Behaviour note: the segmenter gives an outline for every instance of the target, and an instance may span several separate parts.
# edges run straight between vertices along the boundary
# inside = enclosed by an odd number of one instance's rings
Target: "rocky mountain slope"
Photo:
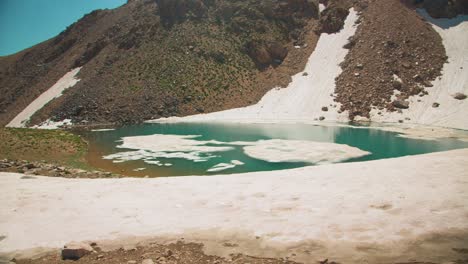
[[[266,1],[206,0],[130,0],[123,6],[113,10],[98,10],[87,15],[56,37],[15,55],[0,58],[0,125],[5,125],[30,103],[72,69],[82,67],[77,77],[80,81],[62,96],[52,101],[31,118],[29,125],[38,124],[48,119],[56,120],[71,119],[74,124],[131,123],[168,116],[182,116],[246,106],[258,102],[267,91],[278,86],[284,87],[291,81],[291,76],[302,71],[321,33],[333,34],[341,29],[351,7],[359,12],[358,30],[345,46],[350,51],[341,65],[343,72],[336,78],[335,101],[341,104],[340,112],[348,111],[351,120],[358,116],[367,118],[372,109],[397,111],[408,107],[406,100],[410,96],[427,94],[433,80],[438,77],[447,58],[440,36],[413,8],[423,7],[434,17],[451,17],[468,12],[467,0],[389,0],[270,0]],[[325,8],[321,13],[319,3]]]
[[[0,58],[0,123],[4,125],[29,104],[35,98],[50,87],[67,72],[77,67],[82,67],[78,77],[81,81],[61,97],[51,102],[33,117],[30,123],[36,124],[48,118],[59,120],[66,118],[72,119],[74,123],[130,123],[163,116],[184,115],[243,106],[256,102],[268,90],[278,85],[286,86],[292,74],[299,71],[312,51],[317,35],[314,29],[318,30],[318,3],[310,0],[281,0],[261,1],[205,0],[201,1],[183,0],[130,0],[127,4],[114,10],[98,10],[87,15],[56,37],[15,55]]]

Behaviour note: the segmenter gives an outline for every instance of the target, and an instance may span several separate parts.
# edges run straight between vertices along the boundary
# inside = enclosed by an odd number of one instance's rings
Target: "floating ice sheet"
[[[340,144],[324,142],[305,141],[299,140],[288,140],[274,139],[272,140],[263,140],[259,141],[254,145],[244,147],[244,152],[250,157],[271,162],[304,162],[318,164],[333,163],[364,156],[371,154],[370,152],[365,151],[344,144]]]
[[[207,170],[207,172],[217,172],[225,170],[235,168],[233,167],[244,165],[244,163],[240,161],[236,160],[231,160],[231,162],[229,163],[220,163]]]
[[[161,166],[169,166],[168,163],[163,163],[157,160],[159,158],[174,159],[184,159],[196,162],[203,162],[218,156],[213,154],[232,150],[236,146],[242,146],[245,154],[253,158],[264,160],[270,162],[302,162],[318,164],[329,163],[333,163],[369,155],[370,153],[351,146],[341,144],[296,140],[288,140],[278,139],[254,141],[245,141],[225,142],[213,140],[205,141],[195,140],[201,136],[193,135],[170,135],[156,134],[154,135],[146,136],[124,137],[122,144],[117,148],[133,149],[135,150],[121,152],[105,156],[104,159],[114,160],[114,162],[121,162],[135,160],[142,160],[149,164]],[[215,172],[233,168],[245,164],[237,160],[232,160],[228,163],[221,163],[209,169],[208,172]]]

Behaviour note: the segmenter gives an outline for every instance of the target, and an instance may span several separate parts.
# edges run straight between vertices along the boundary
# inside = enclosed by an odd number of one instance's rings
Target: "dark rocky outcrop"
[[[468,14],[468,0],[413,0],[412,3],[419,7],[423,7],[432,17],[437,18],[452,18],[458,15],[464,14]]]
[[[207,14],[207,8],[204,2],[212,2],[214,1],[190,0],[155,0],[158,6],[158,12],[164,24],[170,26],[175,23],[183,21],[189,17],[194,18],[201,18]]]
[[[349,13],[348,9],[344,7],[335,5],[331,5],[325,9],[321,14],[320,21],[320,28],[317,30],[321,33],[329,33],[327,34],[335,33],[339,31],[343,28],[345,20]]]
[[[269,43],[249,42],[246,46],[249,55],[256,63],[260,67],[265,67],[272,64],[280,64],[284,60],[288,53],[288,50],[284,46],[277,42]]]

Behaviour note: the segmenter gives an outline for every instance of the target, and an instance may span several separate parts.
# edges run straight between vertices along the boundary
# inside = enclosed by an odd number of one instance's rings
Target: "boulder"
[[[270,55],[273,59],[276,59],[282,61],[284,60],[288,53],[288,51],[284,46],[277,42],[273,42],[275,43],[271,43],[268,47],[268,51]]]
[[[402,100],[396,100],[392,102],[392,105],[397,108],[402,109],[408,109],[409,107],[409,102]]]
[[[249,55],[252,59],[258,66],[263,67],[270,65],[274,63],[280,63],[284,60],[288,53],[288,50],[281,43],[277,42],[273,42],[268,44],[255,41],[250,41],[246,46],[247,51]]]
[[[154,261],[151,259],[147,259],[143,260],[141,264],[154,264]]]
[[[432,104],[433,109],[434,108],[437,108],[441,105],[439,103],[435,102]]]
[[[62,250],[61,254],[63,260],[77,260],[90,253],[94,250],[93,249],[89,244],[84,243],[72,242],[73,243],[66,244]]]
[[[320,26],[319,33],[327,33],[329,34],[338,32],[343,28],[345,20],[349,13],[349,10],[345,8],[337,6],[331,6],[322,11],[320,19]]]
[[[457,93],[453,95],[454,98],[458,100],[463,100],[467,98],[467,95],[466,95],[462,93]]]

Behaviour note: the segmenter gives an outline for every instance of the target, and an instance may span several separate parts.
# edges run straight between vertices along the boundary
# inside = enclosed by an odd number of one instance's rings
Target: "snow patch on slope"
[[[34,114],[41,109],[48,103],[54,99],[61,96],[65,90],[72,87],[81,80],[75,78],[81,68],[81,67],[74,69],[67,73],[60,79],[50,88],[33,101],[8,124],[7,123],[7,127],[15,127],[17,128],[26,127],[27,123]]]
[[[72,126],[73,124],[71,119],[65,119],[61,121],[53,121],[49,119],[39,125],[33,126],[33,128],[40,129],[58,129],[69,126]]]

